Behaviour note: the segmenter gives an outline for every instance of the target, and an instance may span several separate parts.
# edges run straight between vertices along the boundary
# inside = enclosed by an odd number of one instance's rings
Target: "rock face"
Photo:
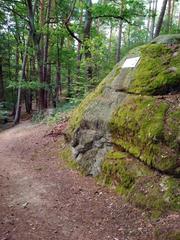
[[[119,63],[115,66],[113,70],[100,84],[95,91],[88,95],[85,99],[73,113],[70,122],[70,130],[72,137],[72,147],[75,160],[79,163],[86,173],[95,176],[100,175],[104,182],[108,184],[114,185],[131,200],[131,196],[137,204],[160,211],[162,206],[176,209],[179,205],[179,198],[177,188],[179,181],[177,178],[180,174],[180,128],[180,46],[180,35],[169,35],[156,38],[152,43],[134,49]],[[122,68],[125,60],[133,57],[141,57],[135,68]]]

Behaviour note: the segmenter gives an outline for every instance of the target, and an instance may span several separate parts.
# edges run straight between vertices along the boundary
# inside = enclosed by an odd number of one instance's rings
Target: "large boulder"
[[[117,179],[110,182],[118,186],[128,185],[123,188],[129,191],[121,191],[136,199],[143,198],[145,205],[149,196],[153,203],[157,197],[156,192],[160,191],[161,185],[165,182],[173,191],[166,187],[161,197],[162,202],[165,201],[163,206],[170,205],[178,205],[177,196],[174,195],[178,180],[174,178],[180,176],[180,106],[180,35],[169,35],[155,39],[152,43],[133,49],[129,53],[121,62],[116,65],[112,71],[100,84],[95,90],[87,96],[73,113],[70,120],[70,128],[72,151],[76,162],[79,163],[86,173],[94,176],[101,175],[113,179],[113,175]],[[137,64],[133,67],[129,67],[125,65],[126,60],[130,58],[137,58]],[[117,154],[123,152],[123,158],[110,158],[108,154],[115,151]],[[138,188],[144,186],[145,191],[149,192],[146,199],[142,197]],[[154,192],[146,190],[151,182],[154,187],[150,188]],[[143,172],[143,175],[138,176],[138,171]],[[127,155],[132,157],[129,162]],[[129,178],[125,178],[134,171]],[[116,169],[114,174],[113,172],[114,167]],[[107,166],[110,167],[107,171]],[[169,196],[167,192],[171,193]]]

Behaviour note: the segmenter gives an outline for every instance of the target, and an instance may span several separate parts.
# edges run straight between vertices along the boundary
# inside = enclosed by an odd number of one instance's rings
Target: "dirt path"
[[[59,145],[61,140],[54,142],[52,138],[48,137],[43,137],[49,129],[44,125],[32,125],[29,121],[18,126],[0,133],[0,240],[84,240],[151,240],[156,239],[155,232],[161,232],[163,237],[167,230],[177,229],[179,225],[179,217],[175,214],[171,214],[157,221],[151,221],[143,211],[137,209],[126,203],[112,192],[96,184],[93,178],[80,176],[76,171],[68,170],[58,156]],[[162,237],[158,239],[166,239]]]

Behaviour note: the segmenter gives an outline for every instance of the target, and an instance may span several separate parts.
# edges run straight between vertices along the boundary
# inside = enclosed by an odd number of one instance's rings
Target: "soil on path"
[[[180,226],[180,217],[176,214],[170,213],[157,221],[153,221],[148,218],[146,213],[128,204],[119,196],[107,189],[100,186],[90,177],[81,176],[78,172],[68,169],[65,165],[63,160],[59,159],[58,152],[61,151],[63,139],[54,142],[52,137],[44,137],[44,135],[51,130],[45,125],[34,125],[29,122],[26,122],[16,127],[12,128],[0,133],[0,240],[101,240],[142,240],[165,239],[165,236],[168,231],[175,232]],[[156,236],[158,232],[159,237]]]

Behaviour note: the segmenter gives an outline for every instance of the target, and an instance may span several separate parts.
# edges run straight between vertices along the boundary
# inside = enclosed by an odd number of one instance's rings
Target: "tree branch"
[[[22,19],[26,21],[28,24],[29,22],[29,20],[24,16],[23,16],[17,12],[14,8],[10,8],[10,7],[4,5],[3,8],[9,11],[18,16]]]
[[[66,28],[70,35],[80,43],[82,44],[83,43],[81,39],[78,38],[75,34],[69,27],[69,23],[64,22]]]
[[[113,18],[122,20],[126,22],[131,25],[133,25],[132,22],[122,16],[107,15],[106,15],[101,15],[97,16],[92,16],[93,19],[104,18]]]
[[[82,40],[76,36],[74,32],[70,29],[69,24],[72,14],[73,14],[76,2],[76,0],[74,0],[72,7],[68,16],[64,21],[64,24],[69,34],[80,43],[82,44]]]

